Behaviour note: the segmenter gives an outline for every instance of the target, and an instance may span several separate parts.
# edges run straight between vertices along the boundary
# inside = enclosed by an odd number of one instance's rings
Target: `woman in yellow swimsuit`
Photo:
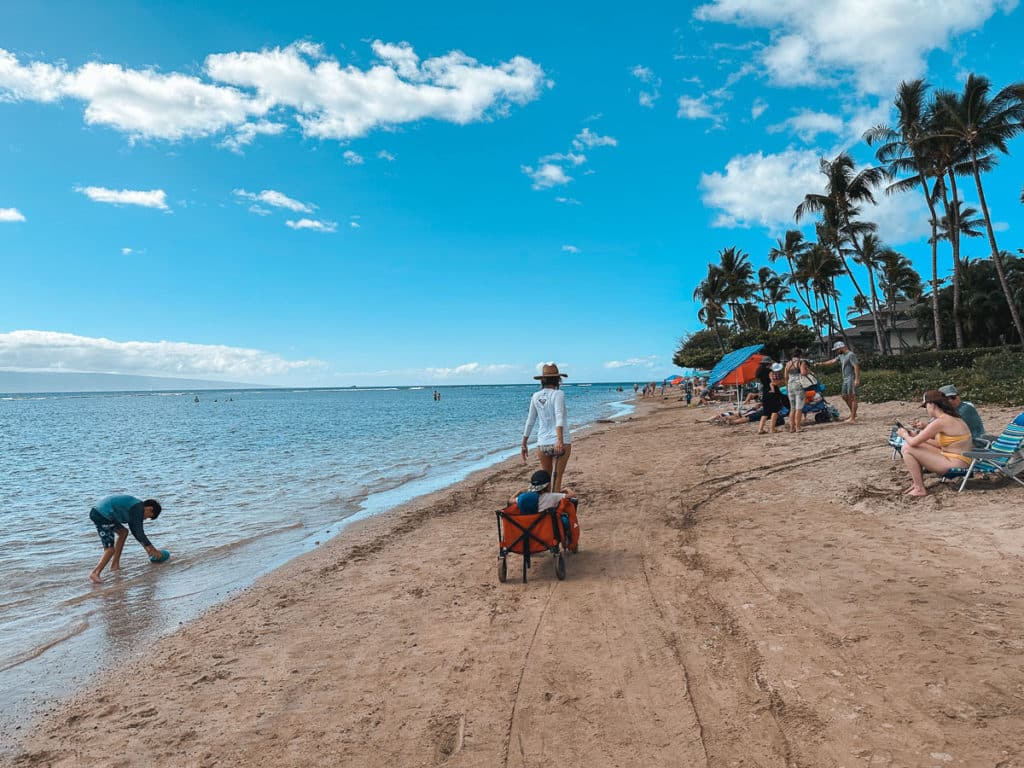
[[[922,405],[933,420],[922,430],[914,435],[902,427],[897,433],[906,440],[901,452],[913,484],[905,493],[914,497],[922,497],[928,494],[924,486],[923,471],[927,470],[940,475],[952,469],[965,468],[971,463],[961,452],[973,449],[970,430],[945,395],[937,390],[930,390],[924,393]]]

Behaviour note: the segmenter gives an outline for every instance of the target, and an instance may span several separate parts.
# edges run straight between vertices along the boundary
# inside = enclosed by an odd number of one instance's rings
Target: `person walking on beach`
[[[527,445],[535,423],[538,428],[538,454],[542,469],[550,474],[557,467],[552,492],[559,492],[571,451],[571,437],[568,427],[564,393],[560,389],[561,379],[567,375],[560,373],[555,363],[543,364],[541,375],[533,377],[541,382],[541,389],[534,393],[531,399],[521,445],[521,453],[524,463],[527,459],[528,453]]]
[[[144,520],[157,520],[162,510],[160,503],[152,498],[142,501],[130,495],[113,495],[104,498],[96,503],[90,511],[90,520],[95,524],[103,549],[103,553],[97,565],[89,575],[89,579],[94,583],[100,583],[102,571],[109,564],[112,571],[120,570],[120,558],[129,530],[150,556],[150,561],[154,563],[163,562],[169,558],[169,552],[157,549],[144,533]]]
[[[762,413],[757,434],[766,434],[766,424],[772,434],[777,432],[776,428],[783,403],[782,395],[779,391],[781,386],[783,365],[776,363],[766,356],[758,369],[756,374],[762,389]]]
[[[805,403],[805,382],[809,380],[810,372],[808,361],[804,359],[802,350],[798,348],[794,350],[791,357],[786,364],[784,371],[787,378],[787,392],[789,403],[788,432],[797,433],[802,431],[802,410]]]
[[[847,405],[850,411],[850,416],[843,421],[850,423],[856,423],[858,404],[858,394],[860,383],[860,367],[855,353],[842,341],[836,341],[832,349],[836,356],[830,360],[820,363],[824,365],[840,364],[842,374],[842,384],[841,397]]]

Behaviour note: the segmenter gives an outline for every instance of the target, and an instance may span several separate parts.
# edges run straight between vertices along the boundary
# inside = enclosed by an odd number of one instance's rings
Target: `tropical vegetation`
[[[900,82],[895,99],[895,123],[872,127],[863,136],[878,164],[860,167],[846,151],[820,161],[823,189],[808,192],[793,211],[795,227],[783,234],[763,256],[768,265],[756,267],[749,254],[734,246],[721,248],[693,292],[705,330],[683,338],[673,360],[680,366],[704,367],[729,349],[759,340],[779,355],[795,346],[830,348],[835,339],[846,339],[850,316],[870,317],[875,347],[884,357],[895,353],[892,341],[898,318],[915,317],[920,342],[935,348],[1005,347],[1024,341],[1024,261],[1000,247],[984,180],[1024,127],[1024,81],[995,90],[986,77],[970,74],[959,91],[933,89],[922,79]],[[927,208],[931,260],[924,282],[907,257],[882,241],[869,214],[881,195],[920,194]],[[853,286],[846,313],[837,281]],[[1024,188],[1019,199],[990,201],[1001,210],[1024,202]],[[964,195],[977,196],[977,209],[968,204]],[[797,227],[813,225],[813,238]]]

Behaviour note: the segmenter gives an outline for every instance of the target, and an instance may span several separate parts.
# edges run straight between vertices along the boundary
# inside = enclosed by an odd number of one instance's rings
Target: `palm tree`
[[[828,327],[828,339],[830,346],[835,336],[835,325],[834,316],[829,301],[835,297],[834,279],[842,273],[842,265],[831,249],[821,244],[814,244],[800,255],[796,263],[796,270],[791,280],[807,286],[814,301],[814,308],[809,311],[818,339],[823,336],[822,329],[824,325]]]
[[[896,303],[900,300],[916,300],[921,296],[922,292],[920,276],[913,267],[909,259],[891,248],[883,248],[878,255],[878,262],[880,275],[879,286],[885,299],[888,310],[890,330],[896,331]]]
[[[925,95],[929,87],[923,79],[900,82],[895,101],[898,118],[895,127],[878,125],[865,132],[864,138],[869,145],[880,144],[875,155],[892,179],[909,173],[908,178],[894,182],[886,188],[886,194],[907,191],[919,186],[928,206],[932,228],[931,246],[932,290],[931,294],[935,347],[940,350],[943,345],[940,310],[937,246],[937,226],[938,218],[928,180],[941,175],[936,166],[934,153],[929,141],[931,132],[928,125],[928,111],[925,105]]]
[[[787,307],[783,314],[782,323],[789,326],[801,325],[802,321],[809,318],[809,316],[801,314],[797,307]]]
[[[1001,254],[998,247],[981,179],[979,160],[995,150],[1008,155],[1007,141],[1024,130],[1024,83],[1018,83],[1004,88],[989,99],[991,85],[988,79],[971,73],[961,94],[941,91],[936,97],[936,109],[942,116],[942,134],[958,141],[971,161],[972,173],[978,192],[980,205],[985,222],[993,262],[1019,338],[1024,342],[1024,325],[1007,278]]]
[[[871,295],[871,307],[876,316],[880,311],[880,304],[876,288],[875,271],[880,266],[879,257],[885,247],[873,231],[867,231],[863,234],[860,244],[860,251],[857,260],[866,267],[869,277],[869,284]],[[891,354],[887,335],[880,335],[880,343],[879,352],[883,354]],[[881,326],[881,318],[877,318],[876,325]]]
[[[984,223],[983,218],[979,217],[977,209],[964,205],[962,200],[957,200],[958,209],[955,214],[958,232],[961,237],[967,237],[976,238],[986,236],[982,229]],[[954,218],[945,213],[938,222],[938,231],[937,236],[939,240],[950,240],[952,233],[952,227],[951,222]]]
[[[837,254],[858,295],[865,296],[843,253],[843,244],[849,242],[859,255],[860,247],[855,228],[860,211],[858,205],[865,202],[876,204],[873,191],[886,177],[886,173],[882,168],[868,167],[856,173],[853,158],[843,151],[832,161],[821,158],[820,171],[826,178],[825,194],[808,193],[797,207],[793,215],[798,222],[811,212],[821,214],[819,237],[825,232],[826,242]],[[879,350],[885,350],[876,304],[871,304],[873,311],[873,321]]]
[[[770,312],[775,323],[779,321],[777,305],[787,300],[788,291],[779,275],[769,267],[765,266],[758,269],[757,276],[758,282],[757,287],[766,312]]]
[[[809,294],[806,287],[800,283],[791,279],[796,270],[796,262],[811,246],[800,230],[788,230],[783,237],[777,240],[777,246],[769,251],[768,258],[773,263],[780,258],[785,258],[789,267],[789,282],[793,286],[798,297],[804,305],[808,312],[812,311]],[[804,293],[800,292],[801,286],[805,289]]]
[[[701,307],[698,312],[698,317],[708,328],[713,330],[723,352],[725,351],[725,343],[721,335],[720,326],[725,315],[726,295],[726,287],[724,277],[719,267],[713,264],[708,264],[707,276],[698,284],[693,293],[693,299],[700,303]]]
[[[754,295],[753,276],[753,268],[750,263],[748,255],[736,247],[722,248],[719,254],[719,263],[717,267],[721,272],[724,286],[725,300],[732,312],[734,322],[741,328],[743,319],[738,310],[739,303],[748,300]]]

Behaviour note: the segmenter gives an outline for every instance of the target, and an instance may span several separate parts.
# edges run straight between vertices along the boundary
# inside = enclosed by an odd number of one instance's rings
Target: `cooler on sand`
[[[578,550],[579,528],[576,513],[579,499],[572,497],[563,498],[557,506],[543,511],[536,511],[536,494],[525,493],[519,496],[527,510],[520,509],[519,503],[514,502],[505,508],[496,512],[499,542],[499,560],[498,575],[499,581],[505,583],[507,576],[507,557],[509,553],[520,554],[523,559],[523,582],[527,582],[527,571],[531,563],[531,556],[545,551],[551,552],[555,560],[555,572],[558,580],[564,580],[566,575],[565,555]],[[533,503],[531,510],[529,502],[531,495]]]

